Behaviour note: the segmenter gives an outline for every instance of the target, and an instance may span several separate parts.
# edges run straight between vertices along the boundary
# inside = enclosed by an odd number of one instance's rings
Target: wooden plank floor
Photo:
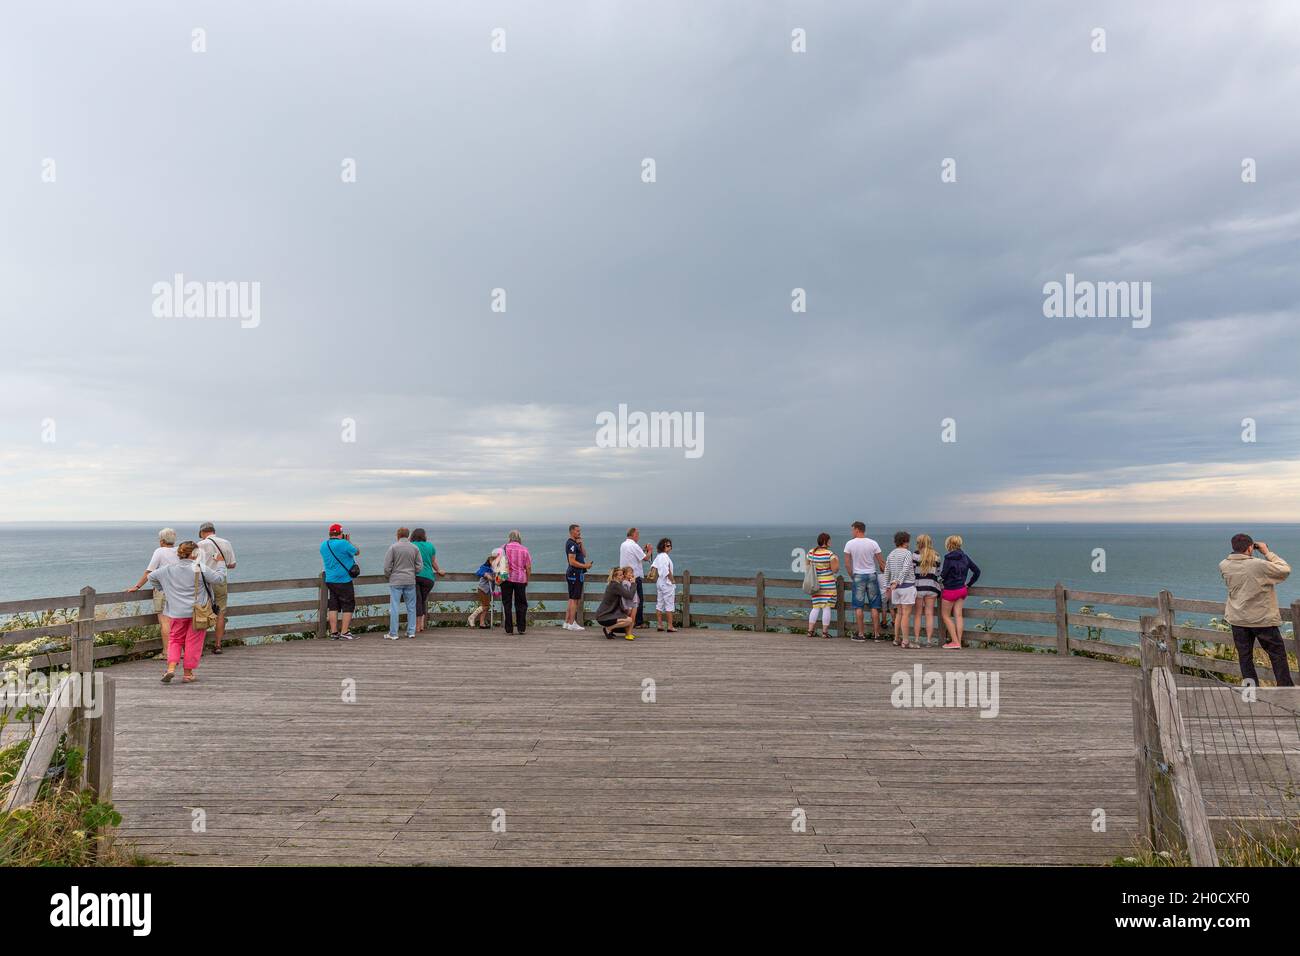
[[[181,864],[795,864],[799,865],[1098,864],[1131,850],[1135,823],[1129,667],[1102,662],[992,650],[902,650],[890,645],[714,630],[642,635],[635,643],[544,627],[519,637],[449,628],[393,643],[369,634],[354,642],[301,641],[232,650],[203,660],[198,684],[161,686],[159,661],[128,662],[107,670],[119,682],[115,801],[125,817],[121,838],[151,856]],[[891,674],[918,663],[929,669],[998,671],[1001,713],[989,720],[973,709],[891,707]],[[655,703],[641,700],[646,678],[655,681]],[[792,830],[796,808],[806,813],[806,833]],[[504,811],[505,833],[492,830],[494,809]],[[1095,832],[1093,812],[1106,812],[1106,832]],[[355,681],[356,703],[342,701],[347,681]]]

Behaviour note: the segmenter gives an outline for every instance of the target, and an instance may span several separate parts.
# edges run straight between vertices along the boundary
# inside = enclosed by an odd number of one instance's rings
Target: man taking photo
[[[1264,542],[1256,542],[1248,534],[1240,533],[1231,538],[1232,553],[1220,563],[1219,568],[1228,590],[1224,619],[1230,626],[1238,654],[1242,678],[1258,686],[1258,679],[1253,657],[1254,642],[1258,641],[1269,657],[1277,686],[1293,686],[1280,629],[1281,619],[1275,591],[1276,584],[1287,579],[1292,569],[1281,557],[1270,551]],[[1260,555],[1263,560],[1255,559],[1254,554]]]

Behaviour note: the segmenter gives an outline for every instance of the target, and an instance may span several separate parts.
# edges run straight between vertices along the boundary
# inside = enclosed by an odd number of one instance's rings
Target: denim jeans
[[[389,634],[394,635],[399,634],[399,616],[400,606],[404,604],[406,608],[408,635],[413,637],[415,633],[416,617],[416,585],[404,585],[398,586],[390,585],[390,623]]]
[[[876,573],[852,574],[851,606],[854,610],[867,608],[882,609],[882,599],[879,582]]]

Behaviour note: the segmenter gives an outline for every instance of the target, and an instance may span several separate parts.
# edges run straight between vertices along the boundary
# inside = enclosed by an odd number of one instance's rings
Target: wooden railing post
[[[847,636],[845,589],[845,582],[843,576],[837,574],[836,581],[836,600],[837,636],[842,638]]]
[[[1147,709],[1150,691],[1147,675],[1140,671],[1134,678],[1132,707],[1136,781],[1137,813],[1137,835],[1140,846],[1145,850],[1155,847],[1157,837],[1153,815],[1153,794],[1154,790],[1151,748],[1149,742],[1149,726],[1152,722]]]
[[[1161,668],[1172,670],[1172,651],[1167,630],[1156,616],[1142,615],[1140,621],[1141,674],[1136,692],[1141,696],[1134,706],[1135,720],[1134,736],[1137,747],[1137,778],[1139,785],[1145,787],[1146,814],[1149,830],[1138,834],[1154,851],[1178,852],[1187,845],[1179,823],[1178,807],[1162,744],[1156,709],[1152,694],[1152,673]],[[1138,793],[1138,818],[1142,821],[1144,793]]]
[[[682,574],[681,607],[681,624],[684,629],[691,627],[690,600],[691,575],[689,570],[685,570]]]
[[[324,570],[318,575],[318,618],[316,630],[316,639],[325,639],[328,635],[328,590],[326,584]]]
[[[758,571],[755,578],[756,584],[756,619],[755,632],[764,633],[766,629],[765,579],[763,572]]]
[[[98,715],[91,720],[87,761],[87,786],[101,802],[111,802],[114,767],[115,723],[115,680],[110,676],[101,674],[97,695]],[[96,835],[96,853],[101,855],[108,850],[115,838],[112,827],[105,826]]]
[[[67,729],[67,745],[77,749],[82,756],[80,772],[75,780],[67,780],[69,785],[79,790],[84,786],[86,775],[85,758],[89,744],[89,724],[86,718],[84,704],[85,689],[89,687],[93,677],[96,594],[94,588],[88,586],[82,589],[77,620],[72,629],[69,658],[71,675],[78,684],[72,695],[73,705]]]
[[[1067,599],[1068,595],[1064,585],[1059,581],[1055,584],[1056,646],[1057,655],[1064,657],[1069,656],[1069,627]]]
[[[1161,768],[1168,776],[1177,807],[1177,820],[1192,866],[1215,867],[1218,863],[1207,813],[1192,759],[1189,743],[1179,707],[1174,671],[1166,667],[1157,667],[1151,675],[1151,691],[1165,767]]]
[[[1162,589],[1157,596],[1157,621],[1165,627],[1167,638],[1172,649],[1172,654],[1170,666],[1174,673],[1178,673],[1177,654],[1177,642],[1173,638],[1173,630],[1175,623],[1175,616],[1172,593],[1166,589]]]

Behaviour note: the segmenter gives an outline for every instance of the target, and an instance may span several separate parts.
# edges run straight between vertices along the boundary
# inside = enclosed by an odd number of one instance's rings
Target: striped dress
[[[941,563],[941,556],[936,553],[936,559],[933,566],[928,574],[922,574],[921,567],[921,557],[919,552],[913,552],[913,559],[915,572],[917,595],[918,599],[930,596],[938,598],[941,593],[941,586],[939,580],[939,574]]]
[[[833,554],[828,548],[816,548],[807,553],[806,560],[812,563],[817,579],[818,588],[811,596],[813,608],[834,606],[836,599],[836,586],[835,575],[831,568]]]

